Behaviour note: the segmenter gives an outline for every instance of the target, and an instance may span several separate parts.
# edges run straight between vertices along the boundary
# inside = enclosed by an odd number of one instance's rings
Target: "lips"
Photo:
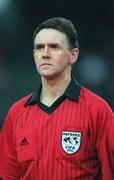
[[[50,66],[52,65],[48,63],[44,63],[39,66]]]

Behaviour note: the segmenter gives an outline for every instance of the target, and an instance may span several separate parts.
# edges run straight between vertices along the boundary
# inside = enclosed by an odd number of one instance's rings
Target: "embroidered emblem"
[[[27,145],[28,143],[26,137],[24,137],[21,142],[20,145]]]
[[[61,144],[62,142],[62,147],[65,152],[70,155],[73,154],[79,150],[81,143],[82,133],[80,132],[68,131],[64,130],[63,132],[62,130],[62,138],[61,142],[62,140]]]

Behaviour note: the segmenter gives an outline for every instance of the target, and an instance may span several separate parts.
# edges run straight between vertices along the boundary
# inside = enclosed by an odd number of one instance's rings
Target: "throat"
[[[41,95],[40,100],[40,102],[45,105],[49,107],[51,107],[54,103],[55,102],[62,96],[50,97],[42,97]]]
[[[50,107],[54,102],[62,96],[63,96],[63,95],[69,84],[71,80],[71,77],[67,78],[64,78],[64,80],[58,79],[56,81],[54,80],[53,82],[45,81],[43,79],[42,84],[42,88],[40,96],[40,102],[44,104],[45,105]]]

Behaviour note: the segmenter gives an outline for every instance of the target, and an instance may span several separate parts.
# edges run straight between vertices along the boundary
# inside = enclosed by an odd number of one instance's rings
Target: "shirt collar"
[[[64,96],[69,99],[73,101],[76,101],[77,100],[80,93],[81,87],[73,75],[72,76],[71,80],[68,86],[63,95]],[[41,85],[42,84],[39,84],[37,90],[35,90],[29,98],[24,105],[26,106],[31,105],[37,104],[40,100]]]

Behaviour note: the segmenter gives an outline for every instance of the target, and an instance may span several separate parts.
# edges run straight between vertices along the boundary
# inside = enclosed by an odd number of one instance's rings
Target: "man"
[[[114,119],[112,111],[107,103],[102,99],[84,87],[79,85],[72,74],[72,66],[77,60],[79,53],[78,36],[75,28],[71,21],[60,17],[49,19],[48,20],[40,24],[36,30],[33,37],[34,43],[34,48],[33,53],[37,70],[41,77],[41,84],[36,91],[15,103],[10,109],[5,121],[1,132],[0,149],[1,149],[0,156],[0,176],[5,180],[68,180],[66,179],[73,180],[94,180],[92,179],[101,180],[114,179],[114,156],[113,158],[114,148],[113,136],[114,128]]]

